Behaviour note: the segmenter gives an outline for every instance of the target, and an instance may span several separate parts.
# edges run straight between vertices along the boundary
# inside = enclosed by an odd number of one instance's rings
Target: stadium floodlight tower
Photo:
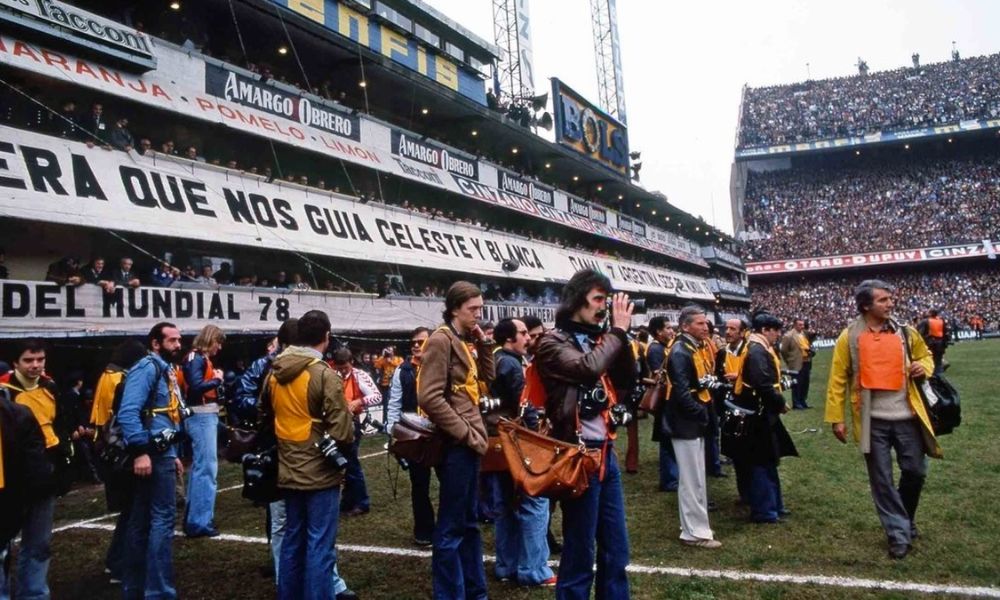
[[[499,49],[500,59],[497,64],[498,100],[513,103],[522,103],[534,96],[533,69],[530,28],[529,0],[493,0],[494,42]]]
[[[590,0],[592,20],[592,29],[597,71],[599,102],[603,110],[623,124],[627,124],[622,67],[617,21],[616,0]]]

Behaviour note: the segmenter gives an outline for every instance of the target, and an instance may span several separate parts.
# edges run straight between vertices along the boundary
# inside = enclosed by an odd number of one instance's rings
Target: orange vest
[[[928,319],[928,336],[934,338],[944,338],[944,320],[938,317],[932,317]]]
[[[904,360],[904,349],[899,336],[890,332],[884,332],[876,333],[866,330],[859,336],[858,343],[860,379],[860,386],[865,389],[876,390],[897,391],[903,389],[906,383]]]

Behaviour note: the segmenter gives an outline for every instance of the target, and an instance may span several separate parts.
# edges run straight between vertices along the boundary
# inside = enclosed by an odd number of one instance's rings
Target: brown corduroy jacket
[[[495,373],[493,351],[495,344],[492,340],[478,342],[475,347],[475,355],[471,361],[462,341],[450,327],[442,327],[431,334],[424,346],[417,382],[417,395],[419,407],[427,414],[429,420],[456,443],[467,446],[481,455],[485,454],[487,447],[487,431],[478,406],[465,385],[472,382],[470,371],[476,371],[476,380],[487,388]]]

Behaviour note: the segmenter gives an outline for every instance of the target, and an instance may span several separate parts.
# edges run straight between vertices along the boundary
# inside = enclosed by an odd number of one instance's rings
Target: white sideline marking
[[[627,567],[627,572],[648,575],[666,575],[678,577],[754,581],[768,583],[784,583],[846,588],[960,595],[985,598],[1000,598],[1000,588],[973,586],[930,584],[846,577],[753,572],[734,570],[712,570],[676,567],[661,567],[632,564]],[[337,544],[338,551],[405,557],[429,558],[433,555],[430,551],[391,547],[344,544]],[[216,540],[267,545],[267,538],[229,534],[222,534],[212,539]],[[92,530],[113,531],[113,526],[96,522],[99,518],[62,527],[58,531],[73,528]],[[495,557],[484,555],[484,562],[495,562]],[[181,532],[174,532],[180,537]]]
[[[116,512],[107,514],[97,517],[74,522],[57,527],[52,530],[55,533],[71,529],[78,528],[101,521],[117,517],[119,513]]]
[[[383,450],[383,451],[378,452],[365,455],[359,457],[359,460],[361,460],[373,457],[380,456],[387,454],[387,451]]]

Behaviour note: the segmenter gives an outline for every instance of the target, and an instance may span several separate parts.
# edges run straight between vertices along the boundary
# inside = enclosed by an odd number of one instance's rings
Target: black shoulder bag
[[[932,428],[936,436],[948,434],[961,424],[961,409],[959,392],[942,374],[928,376],[924,381],[917,382],[917,388],[931,421]],[[903,335],[908,361],[913,362],[909,340],[909,334],[907,326],[902,326]]]

